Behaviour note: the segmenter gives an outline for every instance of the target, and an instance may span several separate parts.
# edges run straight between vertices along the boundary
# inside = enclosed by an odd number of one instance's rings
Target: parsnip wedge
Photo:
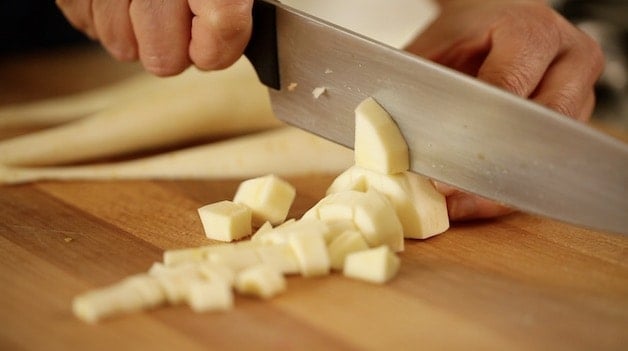
[[[389,114],[372,98],[366,98],[355,110],[355,139],[354,143],[355,159],[355,164],[368,169],[384,174],[392,174],[409,170],[409,155],[407,145],[399,129]]]

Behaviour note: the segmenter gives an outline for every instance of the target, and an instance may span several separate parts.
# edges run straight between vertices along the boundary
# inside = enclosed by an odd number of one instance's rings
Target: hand
[[[252,21],[251,14],[253,0],[170,0],[164,1],[142,0],[57,0],[56,3],[73,26],[87,34],[91,38],[97,40],[118,60],[135,60],[139,58],[146,70],[160,76],[168,76],[180,73],[192,64],[203,70],[221,69],[229,66],[240,57],[250,37]]]
[[[594,85],[603,69],[603,54],[598,44],[541,1],[535,0],[441,0],[441,14],[418,38],[407,47],[409,51],[472,76],[520,96],[528,98],[570,117],[584,121],[589,119],[595,104]],[[451,220],[494,217],[511,212],[508,208],[440,184],[439,189],[446,195]]]

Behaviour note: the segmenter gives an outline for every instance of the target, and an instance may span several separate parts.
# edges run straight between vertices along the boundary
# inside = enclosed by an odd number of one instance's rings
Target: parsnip
[[[198,213],[202,223],[206,236],[210,239],[229,242],[243,238],[252,234],[251,220],[252,212],[250,208],[244,205],[232,202],[233,201],[224,200],[219,202],[208,204],[198,209]]]
[[[0,142],[0,163],[7,165],[35,166],[64,164],[126,154],[133,152],[168,146],[211,137],[221,137],[265,129],[281,125],[272,113],[266,87],[261,84],[249,62],[243,59],[225,71],[207,73],[205,79],[197,79],[176,89],[164,89],[102,111],[94,115],[57,127],[17,137]]]
[[[186,73],[176,77],[162,79],[146,74],[138,74],[113,84],[74,94],[8,105],[0,107],[0,130],[15,128],[40,128],[58,125],[92,114],[119,103],[152,93],[158,88],[163,90],[165,83],[171,84],[175,82],[185,84],[192,75]]]
[[[273,173],[283,176],[305,175],[315,173],[332,174],[347,169],[353,162],[353,153],[348,149],[303,131],[290,127],[276,129],[231,139],[224,141],[145,158],[111,164],[55,167],[0,167],[0,183],[20,183],[46,179],[67,180],[156,179],[207,179],[248,178]]]

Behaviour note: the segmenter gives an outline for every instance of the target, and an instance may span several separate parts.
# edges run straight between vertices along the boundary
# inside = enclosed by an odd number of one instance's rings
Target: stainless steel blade
[[[628,145],[606,136],[585,125],[538,105],[431,62],[371,40],[273,1],[268,2],[276,4],[276,21],[279,64],[280,90],[270,90],[273,107],[279,119],[352,148],[354,132],[354,108],[367,97],[374,97],[390,114],[399,126],[411,150],[411,170],[440,181],[523,210],[574,224],[617,233],[628,233]],[[325,93],[316,98],[312,92],[318,87],[325,88]]]

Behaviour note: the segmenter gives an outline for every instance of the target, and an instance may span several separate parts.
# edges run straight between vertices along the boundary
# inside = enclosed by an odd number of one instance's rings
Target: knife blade
[[[545,107],[409,53],[396,49],[272,0],[256,0],[253,12],[253,33],[245,54],[254,65],[261,81],[268,86],[274,112],[279,119],[347,147],[352,147],[354,134],[354,108],[366,98],[371,96],[390,114],[398,125],[409,147],[412,171],[472,193],[512,206],[522,211],[589,228],[628,235],[628,145]],[[323,95],[313,94],[316,88]]]

